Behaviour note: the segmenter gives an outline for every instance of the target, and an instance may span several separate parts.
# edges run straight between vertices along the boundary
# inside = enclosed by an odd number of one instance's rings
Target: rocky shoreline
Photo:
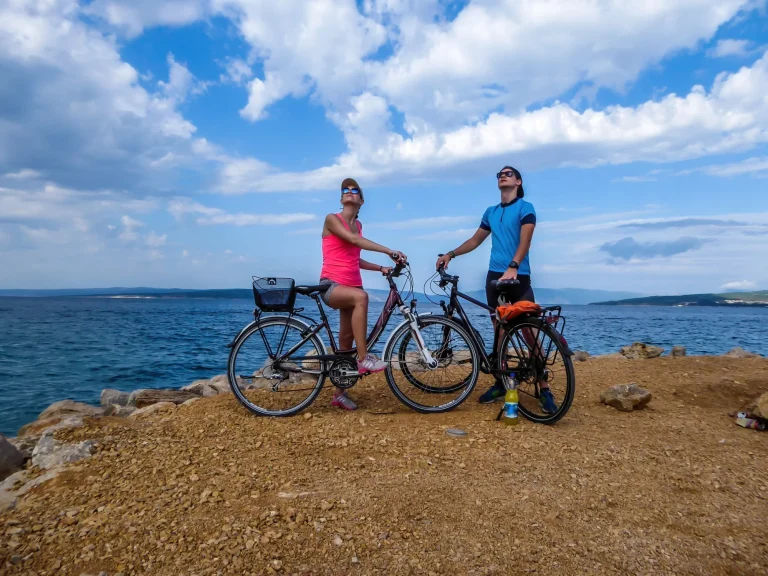
[[[512,431],[494,420],[498,408],[479,405],[475,397],[450,414],[423,416],[398,405],[381,377],[368,378],[353,389],[362,409],[350,414],[329,408],[329,390],[301,417],[282,419],[253,418],[234,398],[223,375],[171,391],[104,391],[100,408],[64,400],[49,407],[12,442],[23,456],[4,460],[18,467],[0,485],[0,572],[11,574],[167,574],[171,575],[295,573],[470,574],[512,573],[521,566],[536,567],[538,573],[755,573],[768,562],[768,529],[755,519],[768,516],[768,467],[763,456],[768,435],[737,427],[727,413],[748,405],[768,411],[768,360],[740,351],[724,356],[657,355],[658,350],[638,342],[615,355],[581,358],[577,364],[577,395],[570,413],[555,427],[523,423]],[[466,431],[461,439],[446,435],[447,427]],[[481,393],[490,378],[483,376],[475,395]],[[623,398],[602,395],[614,388]]]
[[[23,482],[29,478],[24,465],[46,471],[46,480],[55,477],[67,465],[89,457],[96,447],[93,442],[69,445],[58,443],[53,437],[58,430],[82,427],[88,418],[118,417],[136,421],[158,413],[170,411],[179,406],[187,406],[201,399],[232,393],[226,373],[207,379],[201,379],[179,389],[140,389],[129,393],[110,388],[102,390],[99,407],[66,399],[56,402],[41,412],[37,419],[21,427],[16,437],[7,438],[0,436],[0,513],[16,504],[14,494],[31,488]],[[605,390],[601,393],[601,401],[618,409],[628,411],[644,407],[651,399],[651,392],[624,384]],[[640,360],[662,357],[664,348],[636,341],[631,345],[622,347],[618,353],[593,356],[584,351],[575,351],[574,362],[583,362],[590,359],[611,358],[630,360]],[[735,348],[722,356],[726,358],[757,358],[761,356],[739,348]],[[686,355],[685,347],[675,345],[669,353],[669,357],[682,357]],[[756,402],[751,408],[751,413],[763,418],[768,418],[768,405],[763,416]]]

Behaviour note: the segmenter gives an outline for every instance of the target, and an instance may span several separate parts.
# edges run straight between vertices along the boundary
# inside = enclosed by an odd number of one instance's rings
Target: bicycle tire
[[[243,345],[249,338],[255,335],[260,338],[259,331],[270,326],[290,326],[303,332],[310,329],[309,324],[295,318],[276,316],[271,316],[262,319],[245,330],[234,344],[229,354],[227,375],[230,387],[238,401],[253,413],[261,416],[278,417],[292,416],[307,408],[316,399],[323,387],[326,377],[324,364],[312,391],[302,402],[286,410],[268,410],[260,407],[250,401],[237,384],[236,366],[237,362],[237,356]],[[318,355],[326,355],[325,345],[318,336],[314,335],[309,339]]]
[[[468,345],[472,370],[470,374],[459,384],[451,387],[437,389],[424,384],[408,370],[402,370],[404,350],[401,344],[398,348],[398,359],[393,361],[393,355],[399,339],[411,339],[410,324],[404,323],[395,329],[386,346],[382,356],[387,365],[385,373],[387,382],[395,397],[408,407],[420,413],[439,413],[446,412],[455,408],[465,401],[471,394],[478,380],[479,374],[479,355],[467,330],[459,323],[449,318],[442,316],[427,316],[419,319],[419,327],[428,326],[432,324],[441,324],[455,330]],[[437,406],[428,406],[417,402],[411,399],[398,387],[393,370],[393,362],[398,362],[401,366],[401,370],[412,385],[427,393],[445,393],[454,392],[462,387],[466,388],[459,397],[450,402]]]
[[[545,333],[556,349],[556,353],[561,356],[566,375],[566,392],[557,412],[547,416],[541,416],[530,411],[522,403],[518,404],[519,412],[529,420],[536,423],[550,425],[554,424],[564,417],[571,407],[575,394],[576,383],[575,378],[575,372],[569,349],[563,343],[559,332],[547,323],[530,320],[525,320],[510,327],[509,331],[505,330],[499,342],[498,359],[498,367],[502,370],[506,354],[503,353],[514,334],[526,328],[538,330]],[[540,365],[537,370],[541,369]]]

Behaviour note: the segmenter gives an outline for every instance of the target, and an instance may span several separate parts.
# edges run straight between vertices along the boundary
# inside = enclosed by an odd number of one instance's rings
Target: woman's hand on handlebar
[[[403,264],[407,263],[407,257],[404,253],[394,250],[396,251],[392,251],[389,255],[392,260],[399,264]]]
[[[393,269],[392,267],[384,266],[382,266],[381,269],[381,274],[385,276],[391,273]]]

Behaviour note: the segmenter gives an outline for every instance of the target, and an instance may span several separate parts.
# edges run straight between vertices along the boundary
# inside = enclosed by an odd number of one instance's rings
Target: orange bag
[[[541,306],[535,303],[527,301],[522,301],[509,305],[504,305],[497,307],[496,312],[498,319],[503,322],[508,322],[521,315],[526,314],[538,314],[541,310]]]

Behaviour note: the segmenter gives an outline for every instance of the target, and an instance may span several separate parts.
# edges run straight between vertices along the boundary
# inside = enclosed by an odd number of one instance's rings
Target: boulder
[[[189,406],[198,401],[202,398],[199,397],[195,397],[197,398],[193,398],[184,402],[181,406]]]
[[[226,374],[222,374],[216,376],[209,381],[209,385],[216,390],[218,394],[224,394],[231,393],[232,391]]]
[[[39,437],[48,432],[62,429],[79,427],[83,425],[83,417],[78,415],[70,415],[66,417],[58,416],[34,421],[21,427],[17,434],[17,438],[26,438],[30,437],[39,439]]]
[[[78,461],[90,457],[95,444],[94,440],[87,440],[78,444],[67,444],[61,443],[54,439],[52,433],[46,433],[42,437],[33,451],[32,460],[32,464],[42,469],[48,469],[65,464]]]
[[[673,357],[682,357],[686,356],[687,352],[685,347],[683,346],[673,346],[670,355]]]
[[[634,383],[624,384],[616,385],[605,390],[601,393],[600,398],[601,402],[611,406],[619,410],[627,412],[644,408],[649,403],[652,398],[651,393]]]
[[[87,404],[70,400],[62,400],[51,405],[47,408],[38,416],[38,420],[42,420],[57,417],[63,417],[75,415],[80,416],[99,416],[103,414],[103,410],[101,408]]]
[[[131,397],[130,393],[112,389],[105,389],[101,391],[100,404],[104,409],[112,405],[124,406],[128,406]]]
[[[24,462],[24,456],[13,444],[8,441],[4,435],[0,434],[0,480],[3,480],[20,469]]]
[[[764,393],[754,401],[744,410],[750,417],[754,417],[768,419],[768,392]]]
[[[636,342],[629,346],[622,347],[620,353],[628,359],[648,359],[658,357],[663,353],[664,349],[660,347],[640,342]]]
[[[124,406],[116,404],[112,404],[105,407],[104,410],[104,416],[111,416],[125,418],[137,410],[134,406]]]
[[[23,485],[28,480],[28,471],[24,470],[20,470],[7,477],[4,481],[0,482],[0,514],[6,511],[14,508],[17,502],[17,498],[18,494],[16,490],[17,486]]]
[[[737,347],[724,354],[725,357],[734,358],[754,358],[759,357],[759,355],[751,352],[749,352],[740,347]]]
[[[582,362],[587,360],[590,358],[590,354],[586,351],[583,351],[579,350],[574,353],[573,360],[577,362]]]
[[[135,397],[135,406],[139,409],[155,404],[163,402],[170,402],[174,404],[181,404],[187,400],[198,396],[194,393],[187,391],[171,389],[146,389],[138,392]]]
[[[209,397],[218,395],[219,391],[210,385],[210,380],[197,380],[191,384],[181,388],[182,391],[187,391],[202,397]]]
[[[156,413],[168,412],[173,410],[176,408],[176,404],[172,402],[160,402],[138,409],[127,417],[133,420],[138,419],[142,419]]]
[[[26,437],[7,438],[8,441],[16,447],[23,456],[25,461],[30,459],[39,438],[34,436],[24,436]]]

